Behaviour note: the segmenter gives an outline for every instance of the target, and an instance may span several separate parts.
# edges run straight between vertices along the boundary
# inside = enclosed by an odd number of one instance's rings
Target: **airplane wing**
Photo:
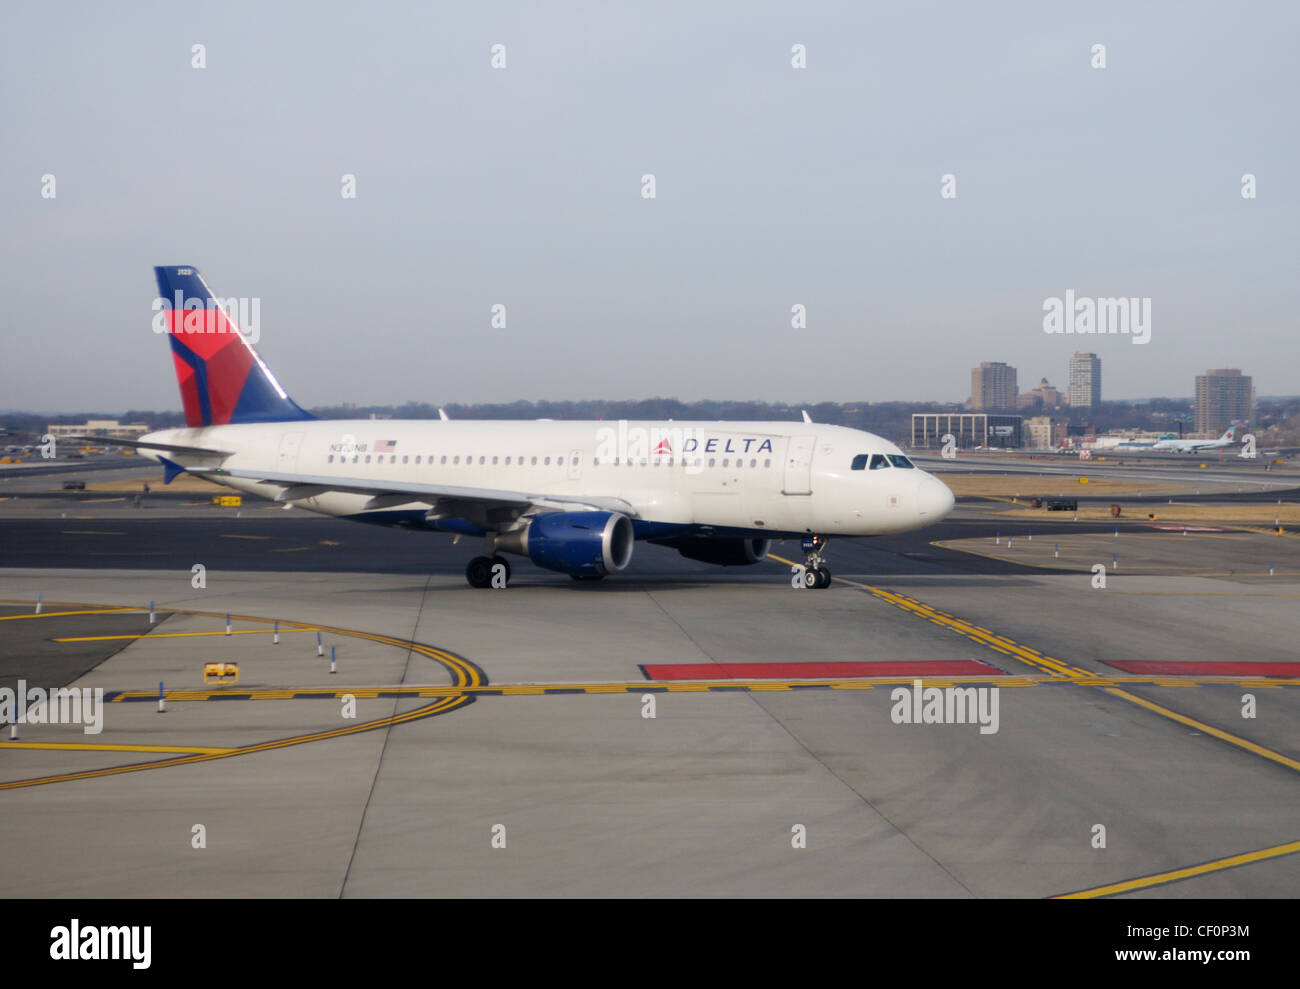
[[[209,456],[226,457],[232,455],[232,451],[226,451],[209,448],[161,443],[156,442],[144,443],[139,441],[98,436],[69,436],[64,439],[75,441],[84,441],[100,445],[125,447],[135,449],[155,449],[170,452],[201,456]]]
[[[343,492],[371,496],[363,508],[369,510],[387,508],[410,503],[430,504],[433,518],[465,518],[483,527],[492,528],[511,523],[520,517],[538,511],[612,511],[634,518],[639,517],[631,505],[621,499],[601,496],[580,498],[536,492],[343,477],[217,467],[186,467],[187,472],[217,480],[228,477],[257,481],[282,487],[278,500],[287,502],[331,492]]]

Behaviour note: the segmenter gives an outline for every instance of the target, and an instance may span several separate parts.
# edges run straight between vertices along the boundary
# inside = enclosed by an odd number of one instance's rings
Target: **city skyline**
[[[260,303],[259,351],[299,404],[505,401],[666,395],[783,401],[962,401],[966,371],[992,352],[1036,381],[1085,348],[1103,358],[1109,397],[1178,394],[1229,346],[1265,395],[1300,390],[1294,268],[1300,197],[1292,182],[1300,138],[1286,127],[1300,75],[1285,27],[1209,4],[963,7],[882,9],[834,3],[791,14],[786,4],[540,10],[487,5],[389,12],[327,0],[310,20],[273,4],[158,11],[129,4],[102,18],[69,18],[59,7],[16,6],[0,44],[0,202],[5,214],[0,333],[23,357],[0,364],[0,404],[24,410],[178,408],[168,347],[152,330],[153,265],[197,265],[217,294]],[[1044,325],[1054,299],[1075,301],[1057,333]]]

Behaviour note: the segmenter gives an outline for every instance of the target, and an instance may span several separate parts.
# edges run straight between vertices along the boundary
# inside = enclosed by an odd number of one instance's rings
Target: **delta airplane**
[[[156,267],[160,299],[155,302],[155,330],[168,334],[188,425],[115,442],[161,462],[167,483],[183,472],[317,513],[359,521],[483,538],[483,554],[469,561],[465,575],[473,587],[504,587],[510,578],[507,554],[522,555],[541,567],[587,581],[625,570],[638,540],[673,548],[686,558],[724,566],[755,564],[766,557],[772,538],[799,538],[805,555],[802,587],[821,589],[831,584],[823,553],[829,536],[867,536],[919,529],[943,520],[954,507],[953,493],[939,479],[915,466],[897,446],[872,433],[810,422],[662,422],[321,420],[304,411],[292,400],[193,266]]]
[[[1236,426],[1235,424],[1228,428],[1222,436],[1215,440],[1205,439],[1200,440],[1190,439],[1162,439],[1156,442],[1152,449],[1157,450],[1192,453],[1221,448],[1233,445]]]

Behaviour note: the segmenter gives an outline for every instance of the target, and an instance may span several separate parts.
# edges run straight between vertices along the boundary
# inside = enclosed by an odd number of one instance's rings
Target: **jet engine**
[[[524,528],[498,535],[495,549],[527,556],[538,566],[577,577],[598,577],[624,570],[631,560],[635,539],[633,526],[630,519],[618,513],[593,511],[548,513],[534,516]]]

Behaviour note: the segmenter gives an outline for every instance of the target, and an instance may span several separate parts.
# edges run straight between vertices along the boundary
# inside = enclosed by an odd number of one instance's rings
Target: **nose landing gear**
[[[826,589],[831,585],[832,579],[831,571],[825,566],[823,555],[828,541],[826,537],[815,535],[809,535],[802,540],[802,548],[805,554],[805,569],[804,588],[809,589]]]

